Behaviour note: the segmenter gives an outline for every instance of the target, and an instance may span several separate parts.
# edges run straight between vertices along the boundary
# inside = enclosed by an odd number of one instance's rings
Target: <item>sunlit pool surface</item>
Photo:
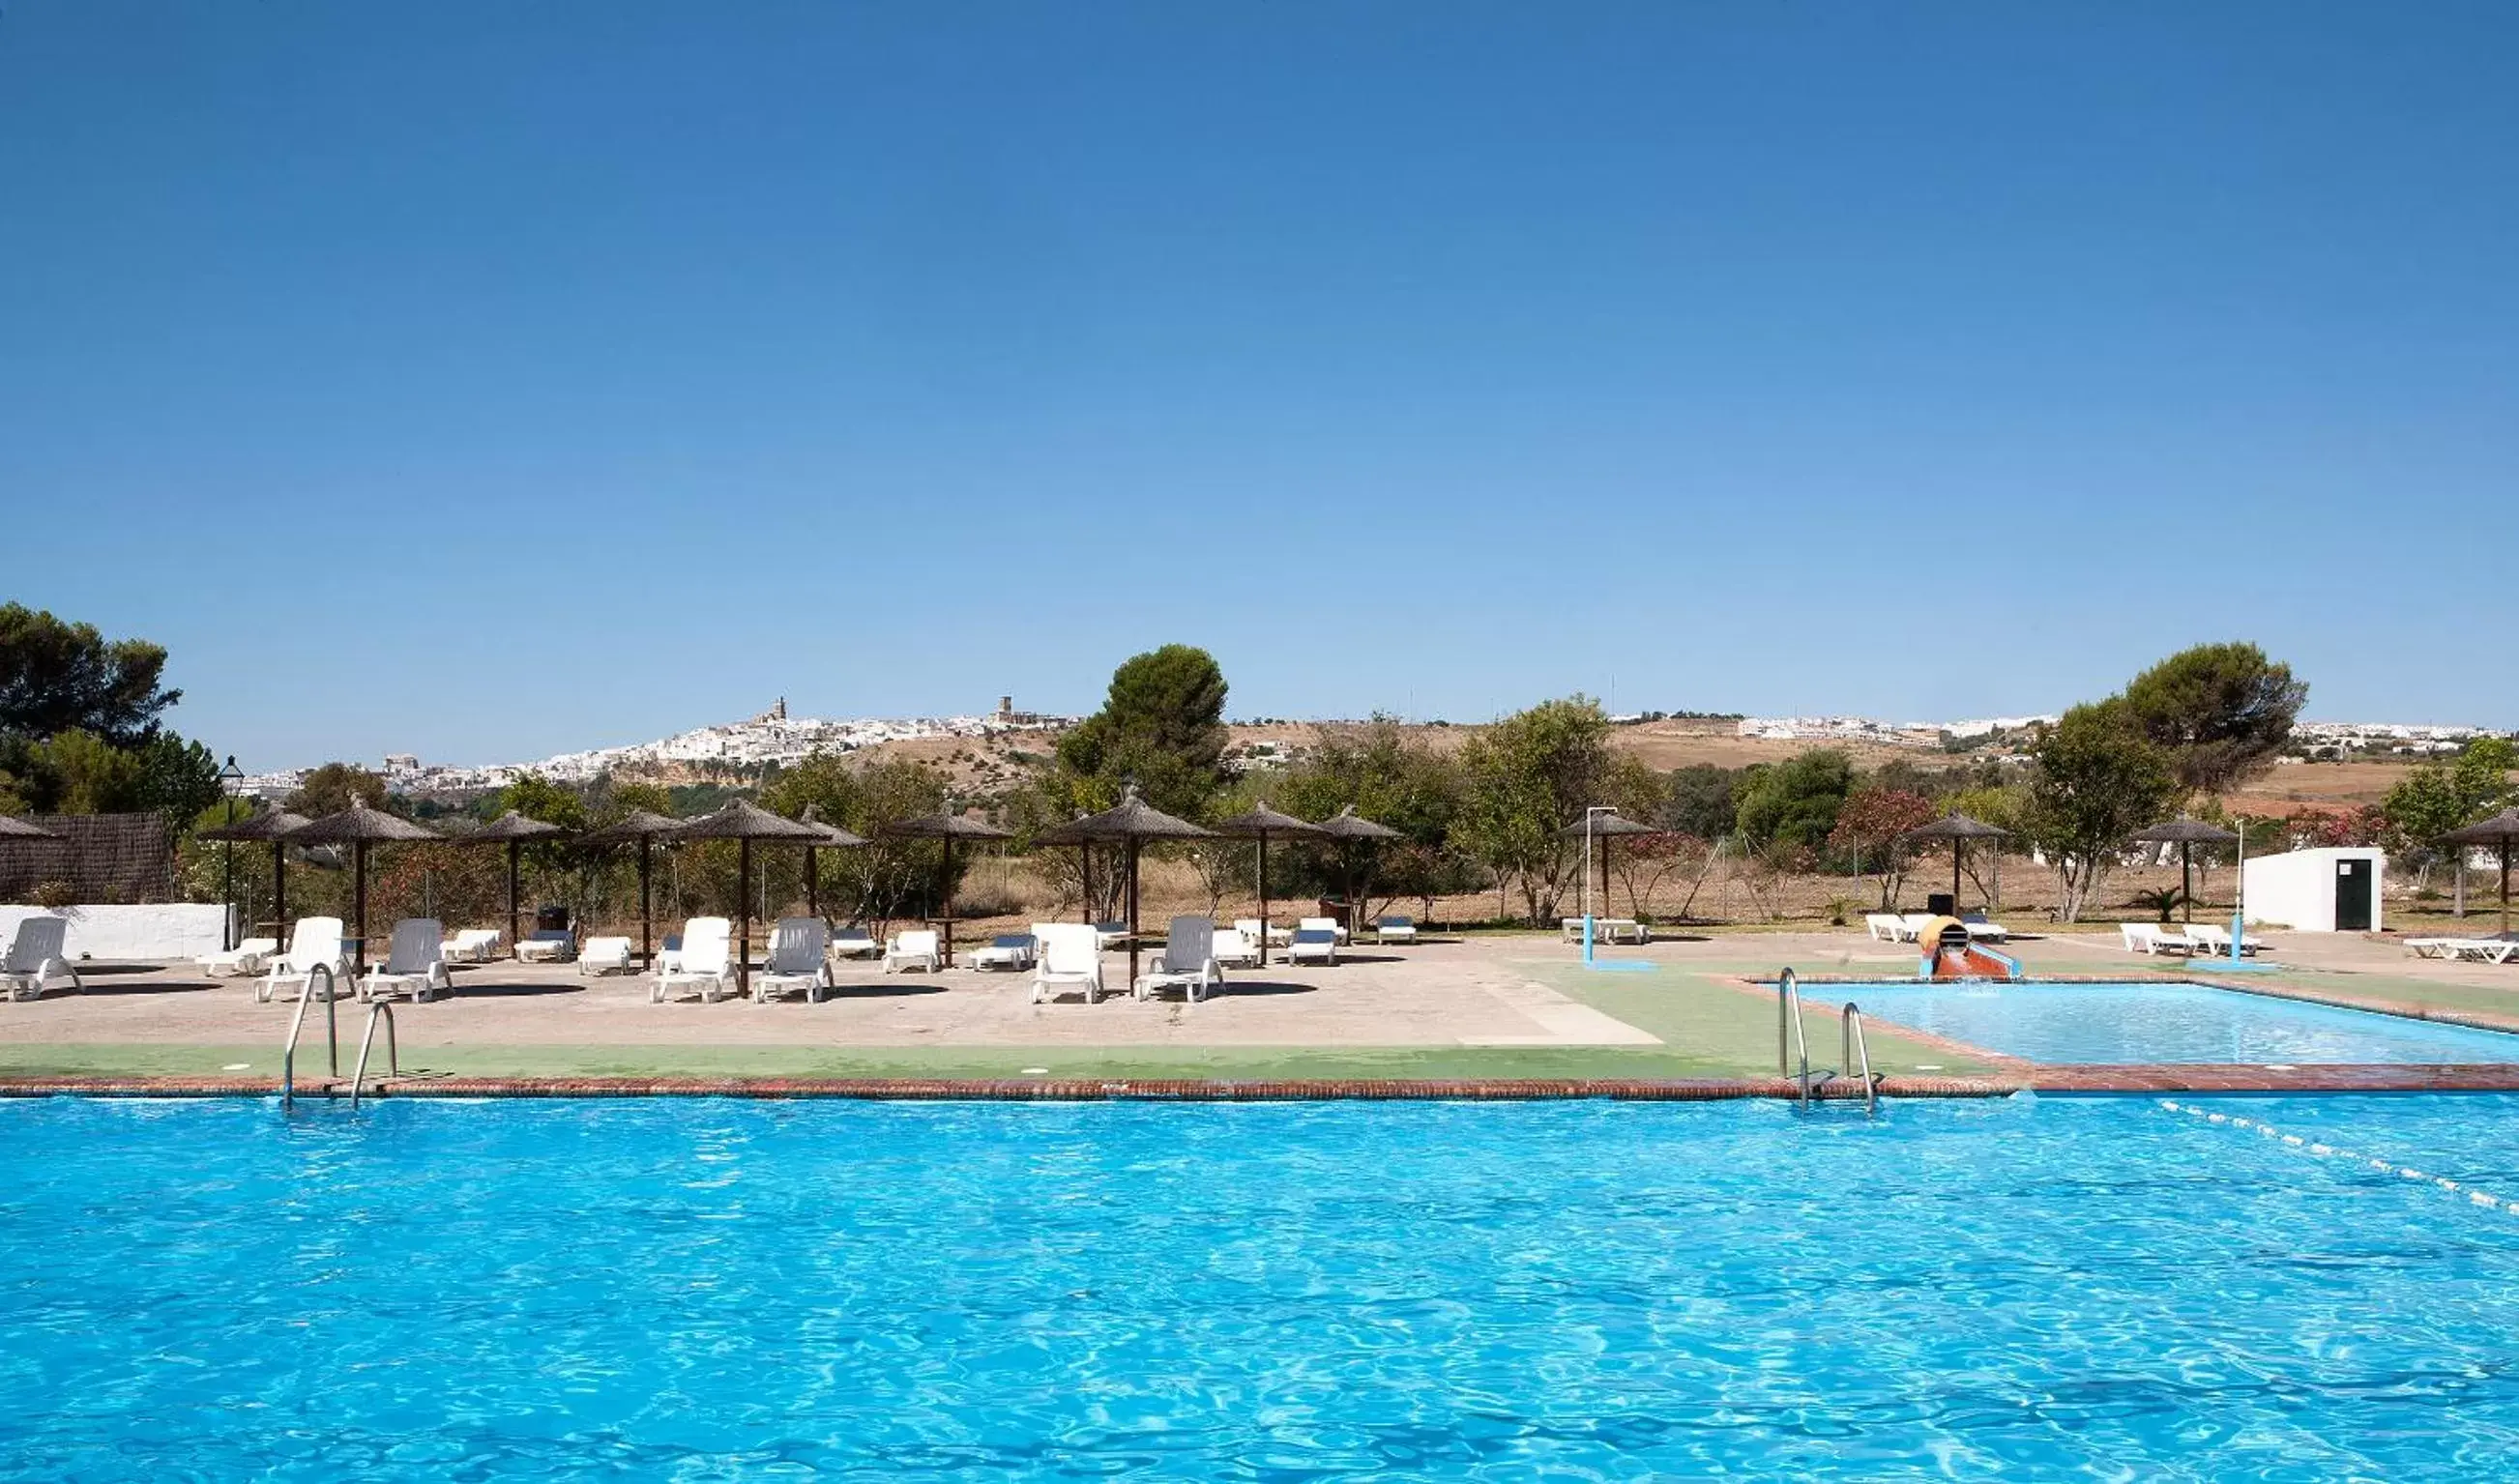
[[[0,1105],[0,1476],[16,1479],[958,1478],[1905,1478],[2463,1479],[2504,1477],[2519,1452],[2519,1214],[2129,1099],[2017,1099],[1796,1114],[1785,1104],[1027,1106],[653,1101],[386,1104],[282,1115],[270,1103],[46,1100]],[[2233,1100],[2216,1105],[2519,1197],[2519,1102],[2497,1098]]]
[[[2519,1063],[2519,1035],[2186,983],[2168,982],[2007,984],[1911,982],[1807,986],[1806,995],[1858,1003],[1869,1020],[1894,1023],[1993,1051],[2047,1064],[2359,1064],[2420,1065]]]

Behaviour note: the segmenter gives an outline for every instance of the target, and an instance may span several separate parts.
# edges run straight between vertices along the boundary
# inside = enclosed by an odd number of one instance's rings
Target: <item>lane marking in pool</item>
[[[2409,1181],[2427,1182],[2445,1193],[2465,1195],[2471,1204],[2487,1208],[2501,1209],[2519,1217],[2519,1200],[2507,1200],[2412,1167],[2280,1131],[2268,1124],[2237,1115],[2212,1112],[2195,1105],[2162,1099],[2160,1106],[2171,1113],[2185,1113],[2210,1124],[2225,1125],[2237,1131],[2251,1131],[2318,1157],[2364,1161],[2377,1172],[2394,1174]]]

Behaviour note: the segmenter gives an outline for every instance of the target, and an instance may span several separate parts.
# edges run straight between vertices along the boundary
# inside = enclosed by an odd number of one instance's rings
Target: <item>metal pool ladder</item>
[[[314,996],[313,975],[321,973],[325,982],[326,1029],[330,1074],[338,1077],[337,1025],[334,1004],[338,981],[331,964],[317,964],[311,971],[304,986],[284,1048],[282,1089],[284,1112],[293,1107],[293,1059],[306,1017],[307,1008]]]
[[[331,965],[320,964],[314,968],[299,1000],[284,1049],[282,1088],[284,1112],[293,1107],[294,1081],[292,1062],[307,1015],[307,1006],[314,996],[313,974],[321,974],[325,982],[326,1029],[329,1070],[332,1078],[339,1076],[336,1008],[337,980]],[[350,1107],[355,1111],[361,1099],[365,1073],[372,1051],[377,1023],[381,1018],[386,1029],[389,1075],[399,1075],[397,1033],[391,1004],[379,999],[372,1007],[354,1071]]]
[[[1840,1017],[1840,1069],[1811,1069],[1795,972],[1786,967],[1779,974],[1779,1073],[1794,1083],[1798,1106],[1806,1111],[1822,1088],[1841,1075],[1859,1074],[1866,1114],[1877,1114],[1878,1079],[1870,1067],[1862,1015],[1855,1003],[1845,1005]]]

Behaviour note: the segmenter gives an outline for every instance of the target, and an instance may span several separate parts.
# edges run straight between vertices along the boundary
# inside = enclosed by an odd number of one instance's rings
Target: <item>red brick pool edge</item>
[[[1706,1079],[1340,1079],[1253,1081],[1040,1078],[976,1080],[905,1078],[443,1077],[368,1078],[362,1098],[536,1098],[717,1097],[926,1101],[1079,1102],[1539,1101],[1695,1102],[1795,1097],[1793,1082],[1780,1077]],[[1879,1088],[1886,1098],[1992,1098],[2019,1092],[2087,1093],[2519,1092],[2519,1065],[2429,1067],[2150,1065],[2135,1066],[2027,1067],[1987,1077],[1887,1076]],[[279,1094],[277,1077],[61,1075],[0,1077],[0,1097],[83,1096],[136,1098],[264,1097]],[[328,1076],[301,1081],[296,1096],[317,1100],[348,1099],[351,1081]],[[1858,1085],[1841,1079],[1818,1095],[1828,1102],[1860,1100]]]

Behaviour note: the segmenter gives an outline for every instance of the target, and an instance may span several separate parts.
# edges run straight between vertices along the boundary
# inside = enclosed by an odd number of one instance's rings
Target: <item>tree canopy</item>
[[[1220,762],[1228,735],[1221,721],[1228,688],[1220,668],[1207,650],[1171,643],[1126,661],[1115,671],[1103,707],[1060,740],[1057,755],[1075,806],[1097,809],[1117,802],[1124,784],[1134,780],[1147,803],[1162,810],[1191,818],[1200,816],[1228,780]]]
[[[160,684],[167,654],[163,646],[138,638],[107,639],[94,625],[65,622],[51,613],[11,602],[0,605],[0,730],[43,741],[68,731],[83,731],[117,749],[135,748],[155,735],[162,715],[182,694]]]
[[[1545,703],[1504,719],[1472,737],[1459,754],[1466,792],[1456,837],[1475,858],[1520,888],[1528,916],[1535,925],[1553,912],[1579,848],[1563,839],[1560,831],[1590,806],[1603,803],[1610,772],[1609,720],[1597,702],[1579,695]]]
[[[1836,749],[1813,749],[1769,767],[1754,768],[1743,777],[1738,793],[1737,827],[1755,846],[1816,851],[1826,844],[1854,786],[1855,771],[1849,755]]]
[[[2247,641],[2196,645],[2164,659],[2136,677],[2122,692],[2127,716],[2147,739],[2162,750],[2181,788],[2217,794],[2234,783],[2267,769],[2288,738],[2309,691],[2306,683],[2295,678],[2287,665],[2271,662],[2260,647]]]
[[[2123,698],[2113,698],[2069,708],[2056,723],[2043,728],[2031,752],[2036,767],[2021,822],[2028,837],[2057,862],[2062,884],[2062,916],[2072,922],[2135,832],[2162,818],[2179,792],[2166,750],[2149,739]]]

